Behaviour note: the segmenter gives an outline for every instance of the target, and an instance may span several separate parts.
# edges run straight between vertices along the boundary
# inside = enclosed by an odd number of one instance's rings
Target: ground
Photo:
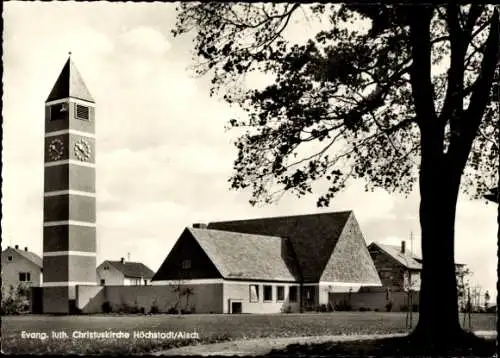
[[[247,340],[266,337],[266,339],[289,337],[322,336],[406,333],[404,313],[361,312],[336,312],[330,313],[255,315],[185,315],[181,316],[165,315],[146,316],[142,315],[130,315],[124,316],[108,315],[68,316],[14,316],[2,317],[2,353],[105,354],[103,353],[124,354],[165,351],[170,348],[183,346],[217,342]],[[143,338],[139,339],[131,338],[134,332],[197,332],[200,339],[183,338],[177,339],[168,338],[162,339]],[[87,339],[89,338],[71,339],[74,331],[120,332],[129,332],[130,338]],[[472,330],[495,331],[495,314],[473,314],[472,319]],[[26,333],[45,333],[50,336],[52,332],[65,332],[69,338],[48,338],[44,340],[37,338],[22,338],[22,331]],[[418,314],[414,315],[414,322],[418,321]],[[332,349],[332,344],[323,349]],[[325,342],[317,339],[316,343]]]

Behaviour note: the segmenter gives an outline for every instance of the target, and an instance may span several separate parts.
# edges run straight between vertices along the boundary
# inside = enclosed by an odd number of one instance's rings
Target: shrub
[[[8,293],[4,292],[2,287],[2,294],[1,305],[0,310],[2,315],[13,315],[29,313],[31,310],[31,301],[30,288],[20,284],[15,288],[11,285]]]
[[[322,303],[319,307],[318,305],[317,311],[320,312],[327,312],[327,305],[323,304]]]
[[[166,313],[169,314],[179,314],[179,309],[178,309],[175,307],[170,307],[167,311]]]
[[[366,307],[360,307],[359,310],[360,312],[364,312],[371,311],[371,309]]]
[[[152,314],[156,314],[159,313],[159,309],[157,305],[153,304],[150,309],[150,313]]]
[[[338,311],[351,311],[352,309],[352,308],[351,304],[347,301],[341,301],[340,303],[335,305],[335,310]]]
[[[102,303],[101,308],[102,312],[105,313],[110,313],[112,310],[112,308],[109,302],[107,301],[106,301]]]
[[[379,310],[380,309],[376,308],[375,307],[374,312],[379,312]]]
[[[387,312],[391,312],[393,307],[393,305],[392,301],[389,301],[386,305],[386,310]]]

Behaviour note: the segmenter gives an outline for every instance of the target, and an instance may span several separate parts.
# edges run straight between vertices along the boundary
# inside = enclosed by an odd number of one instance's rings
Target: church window
[[[187,260],[183,260],[182,263],[182,268],[185,269],[190,269],[191,267],[191,260],[185,259]]]
[[[284,301],[285,295],[285,287],[283,286],[277,286],[277,301]]]
[[[8,261],[12,261],[13,259],[13,257],[12,256],[8,256]]]
[[[88,121],[89,119],[89,107],[77,104],[76,103],[75,110],[75,117],[80,120],[84,120]]]
[[[259,286],[257,285],[251,285],[249,286],[250,290],[250,297],[249,301],[252,302],[259,302]]]
[[[272,286],[264,285],[263,289],[264,293],[264,301],[272,301],[273,299],[273,291]]]

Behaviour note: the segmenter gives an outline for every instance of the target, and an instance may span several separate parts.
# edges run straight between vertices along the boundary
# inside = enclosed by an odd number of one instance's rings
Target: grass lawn
[[[381,334],[407,332],[405,328],[405,313],[359,312],[336,312],[330,313],[256,315],[155,315],[151,316],[135,315],[43,316],[39,315],[2,317],[1,337],[3,353],[102,354],[127,354],[151,352],[189,344],[211,343],[229,340],[265,337],[281,337],[356,334]],[[159,339],[149,338],[137,339],[132,336],[134,331],[141,332],[196,332],[200,339]],[[72,338],[73,331],[129,332],[130,338]],[[495,314],[472,314],[472,330],[495,330]],[[22,338],[22,331],[36,333],[45,333],[50,337],[43,340],[37,338]],[[65,331],[69,338],[50,338],[51,332]],[[413,319],[416,324],[419,315],[415,313]]]

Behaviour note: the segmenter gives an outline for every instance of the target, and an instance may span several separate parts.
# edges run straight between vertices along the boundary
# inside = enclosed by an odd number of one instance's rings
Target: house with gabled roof
[[[367,247],[378,272],[383,286],[390,289],[394,292],[411,290],[416,291],[420,290],[422,263],[422,258],[406,248],[406,243],[403,239],[400,246],[373,242]],[[457,273],[465,268],[464,263],[455,263]]]
[[[9,246],[4,250],[2,251],[1,262],[2,291],[6,293],[10,291],[11,287],[15,288],[21,285],[36,287],[39,287],[42,281],[42,258],[33,252],[29,251],[27,247],[21,250],[17,244],[13,247]]]
[[[384,244],[374,242],[369,245],[368,249],[379,274],[383,286],[389,288],[395,292],[411,289],[417,292],[420,288],[420,276],[422,268],[421,258],[406,248],[406,242],[402,240],[401,246]]]
[[[352,291],[364,286],[382,286],[377,271],[368,251],[361,231],[352,211],[208,223],[208,225],[197,224],[185,229],[154,276],[152,283],[156,285],[175,284],[200,285],[200,292],[212,285],[217,285],[217,294],[209,299],[213,301],[212,312],[227,313],[251,313],[296,312],[328,304],[330,292]]]
[[[151,284],[151,280],[154,275],[153,271],[141,262],[134,262],[126,261],[123,257],[118,261],[105,260],[96,268],[97,276],[97,281],[101,286],[110,285],[138,286]]]

